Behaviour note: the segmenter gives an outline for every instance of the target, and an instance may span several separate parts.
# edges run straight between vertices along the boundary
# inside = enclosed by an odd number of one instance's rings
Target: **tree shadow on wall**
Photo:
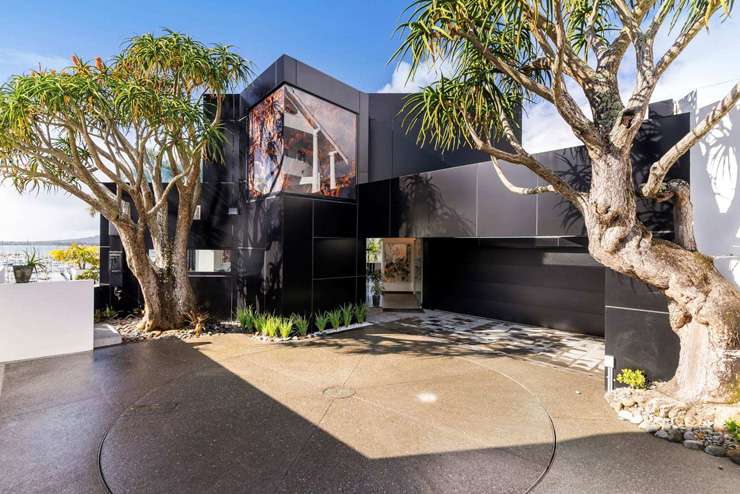
[[[474,222],[462,215],[449,203],[440,187],[433,182],[433,175],[418,174],[399,178],[400,197],[402,205],[399,231],[399,235],[420,237],[431,236],[473,236],[475,232],[475,226]]]

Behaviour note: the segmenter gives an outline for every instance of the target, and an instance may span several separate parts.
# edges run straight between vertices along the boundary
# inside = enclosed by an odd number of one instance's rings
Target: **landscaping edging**
[[[690,405],[665,395],[654,389],[643,390],[627,388],[619,388],[605,394],[605,399],[617,413],[620,420],[624,420],[636,425],[641,429],[663,439],[682,444],[689,449],[701,450],[708,454],[721,457],[727,456],[736,464],[740,464],[740,446],[737,440],[724,430],[724,425],[727,420],[740,418],[740,404],[731,405],[707,404]]]
[[[272,343],[287,343],[305,341],[331,335],[353,330],[372,325],[373,323],[367,321],[362,323],[356,323],[346,326],[342,326],[336,329],[332,329],[310,333],[305,336],[294,336],[287,338],[283,338],[279,336],[270,337],[260,334],[254,334],[253,337],[262,341]]]

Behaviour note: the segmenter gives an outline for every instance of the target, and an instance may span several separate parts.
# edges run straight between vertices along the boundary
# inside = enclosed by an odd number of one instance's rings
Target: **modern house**
[[[606,353],[615,357],[617,367],[640,367],[655,379],[670,379],[677,363],[679,344],[669,325],[665,298],[649,287],[604,268],[588,255],[583,223],[578,213],[557,195],[522,196],[511,193],[500,182],[486,156],[471,149],[443,152],[417,144],[415,132],[405,132],[400,115],[404,94],[365,94],[288,56],[281,57],[240,94],[228,97],[225,114],[224,162],[204,167],[202,201],[191,232],[191,278],[200,303],[211,313],[229,317],[238,306],[250,304],[267,311],[308,313],[366,299],[366,239],[383,239],[383,267],[386,291],[403,294],[420,307],[447,310],[606,337]],[[689,130],[690,114],[674,115],[672,103],[654,104],[633,150],[636,183],[641,182],[650,164]],[[102,293],[98,304],[128,307],[138,304],[138,286],[128,270],[117,233],[101,218],[101,282],[109,284],[110,293]],[[536,157],[579,188],[586,189],[590,180],[586,153],[581,146],[543,153]],[[641,217],[658,235],[672,237],[672,210],[670,204],[641,203]],[[518,186],[535,186],[539,180],[526,168],[510,166],[507,173]],[[689,180],[689,156],[684,156],[671,175]]]

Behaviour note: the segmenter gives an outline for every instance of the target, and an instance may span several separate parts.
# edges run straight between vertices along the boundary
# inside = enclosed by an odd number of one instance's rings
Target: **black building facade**
[[[445,153],[417,145],[415,134],[401,127],[403,94],[365,94],[288,56],[281,57],[240,94],[228,97],[224,117],[226,136],[222,162],[205,164],[201,204],[191,233],[191,278],[200,304],[211,314],[230,318],[238,306],[251,305],[266,311],[307,314],[366,299],[366,238],[396,240],[402,253],[413,251],[414,267],[403,275],[423,308],[440,309],[585,333],[605,337],[607,354],[615,356],[616,368],[640,367],[653,379],[669,379],[674,373],[678,356],[678,340],[669,327],[665,298],[649,287],[604,268],[589,257],[583,222],[577,212],[557,195],[522,196],[511,193],[500,182],[485,155],[467,148]],[[118,235],[101,217],[101,289],[96,303],[126,309],[139,304],[138,287],[127,268]],[[689,115],[661,115],[656,111],[644,124],[633,150],[635,182],[640,184],[651,163],[689,130]],[[582,191],[590,184],[588,158],[582,146],[538,154],[537,158]],[[671,205],[640,204],[640,216],[655,233],[671,238]],[[523,167],[507,166],[511,180],[521,186],[538,185],[538,178]],[[684,156],[671,174],[689,180],[689,156]]]

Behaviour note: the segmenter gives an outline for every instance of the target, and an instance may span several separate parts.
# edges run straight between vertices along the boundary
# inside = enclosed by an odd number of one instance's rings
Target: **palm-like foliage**
[[[14,77],[0,88],[0,180],[8,180],[20,191],[42,187],[60,188],[84,201],[116,226],[126,249],[137,261],[130,265],[142,287],[145,301],[153,298],[153,284],[142,281],[187,272],[185,266],[172,267],[173,262],[183,264],[192,213],[199,199],[201,167],[205,156],[216,157],[222,140],[221,115],[224,95],[232,87],[244,81],[251,74],[249,63],[226,45],[207,46],[183,34],[167,31],[161,37],[148,34],[131,38],[122,51],[107,64],[100,58],[88,63],[73,55],[71,65],[60,71],[42,69]],[[178,197],[177,231],[172,239],[167,223],[168,197],[176,193]],[[151,234],[156,255],[155,263],[149,263],[143,242],[143,231]],[[192,308],[191,290],[183,287],[179,299]],[[129,201],[136,215],[125,214],[124,201]],[[153,325],[178,323],[163,317]],[[104,187],[100,182],[111,182],[115,187]],[[157,319],[150,311],[146,310],[147,317]],[[186,286],[187,279],[175,282]]]
[[[583,140],[594,137],[587,117],[580,111],[565,87],[565,80],[573,81],[582,86],[591,103],[596,125],[602,130],[611,126],[624,108],[616,84],[616,72],[633,35],[639,32],[641,25],[648,25],[641,36],[652,54],[653,38],[666,20],[675,28],[677,38],[693,37],[719,9],[729,14],[733,0],[636,0],[626,3],[622,0],[416,0],[407,10],[408,20],[398,28],[406,37],[393,57],[410,60],[411,65],[410,78],[422,66],[430,62],[446,61],[453,66],[452,74],[442,78],[408,99],[404,111],[408,126],[418,122],[420,141],[431,141],[441,148],[454,148],[463,143],[485,148],[495,137],[516,136],[517,112],[531,100],[544,99],[553,103]]]

